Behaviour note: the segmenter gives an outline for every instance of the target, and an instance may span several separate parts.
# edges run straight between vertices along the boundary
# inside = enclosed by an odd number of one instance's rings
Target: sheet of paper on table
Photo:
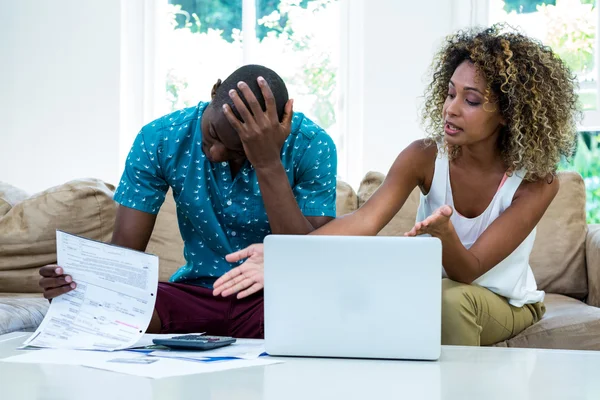
[[[0,360],[2,362],[45,364],[76,365],[127,374],[157,379],[176,376],[206,373],[242,368],[275,364],[281,362],[266,357],[250,360],[242,359],[208,363],[188,361],[176,359],[150,356],[130,351],[118,351],[112,352],[50,349],[40,349],[25,352],[19,355]]]
[[[141,339],[150,322],[153,313],[158,283],[158,257],[153,255],[87,239],[57,230],[57,263],[77,284],[77,289],[53,299],[46,316],[38,328],[23,345],[27,346],[66,349],[79,349],[111,351],[131,347]]]

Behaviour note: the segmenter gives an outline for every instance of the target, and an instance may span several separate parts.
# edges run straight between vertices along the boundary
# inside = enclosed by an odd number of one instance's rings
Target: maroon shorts
[[[213,296],[211,289],[187,284],[159,282],[155,307],[161,321],[161,333],[198,333],[205,332],[210,335],[223,336],[229,336],[239,338],[264,338],[264,319],[263,296],[262,291],[248,297],[238,300],[234,294],[226,298],[220,296]]]

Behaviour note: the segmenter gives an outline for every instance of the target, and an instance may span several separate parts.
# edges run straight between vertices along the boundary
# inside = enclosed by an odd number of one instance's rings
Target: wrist
[[[279,170],[283,170],[283,164],[282,164],[280,159],[276,159],[278,160],[265,161],[257,164],[253,164],[254,169],[259,173],[266,173],[279,172]]]
[[[448,226],[446,227],[442,230],[436,235],[431,235],[438,238],[444,243],[445,243],[454,239],[457,237],[456,233],[451,222],[449,220],[448,222]]]

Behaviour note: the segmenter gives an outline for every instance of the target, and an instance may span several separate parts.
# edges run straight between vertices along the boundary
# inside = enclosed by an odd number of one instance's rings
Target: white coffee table
[[[105,399],[178,399],[183,398],[225,400],[344,399],[461,399],[518,400],[522,399],[565,400],[600,399],[600,352],[522,349],[443,347],[441,361],[428,362],[286,358],[283,364],[156,380],[73,366],[0,363],[0,399]],[[16,349],[30,333],[12,333],[0,337],[0,359],[19,353]]]

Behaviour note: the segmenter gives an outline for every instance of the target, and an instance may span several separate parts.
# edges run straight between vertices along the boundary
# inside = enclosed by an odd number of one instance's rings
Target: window
[[[571,170],[578,172],[583,177],[586,188],[586,215],[588,224],[600,224],[600,132],[596,131],[585,131],[580,133],[578,141],[576,154],[571,162],[562,164],[560,169]]]
[[[168,25],[161,30],[158,49],[161,73],[164,73],[165,91],[156,91],[159,106],[155,114],[160,115],[209,99],[212,86],[219,78],[223,79],[237,68],[245,64],[255,63],[265,65],[280,74],[287,84],[290,97],[294,99],[294,109],[304,113],[328,132],[336,143],[339,156],[343,152],[339,127],[341,119],[341,86],[338,82],[341,44],[341,0],[170,0],[162,15]]]
[[[600,223],[600,138],[598,130],[600,130],[600,98],[599,93],[600,75],[598,52],[599,48],[597,43],[600,15],[596,0],[489,0],[489,23],[506,22],[547,45],[565,62],[576,75],[579,82],[579,98],[585,116],[578,140],[577,151],[570,163],[565,163],[559,168],[577,171],[584,178],[587,194],[587,223]]]
[[[490,0],[489,5],[489,23],[505,22],[521,30],[527,35],[538,39],[543,43],[551,47],[556,54],[567,64],[576,75],[579,82],[579,95],[582,108],[585,112],[582,130],[600,126],[599,80],[597,35],[600,16],[595,0]]]

